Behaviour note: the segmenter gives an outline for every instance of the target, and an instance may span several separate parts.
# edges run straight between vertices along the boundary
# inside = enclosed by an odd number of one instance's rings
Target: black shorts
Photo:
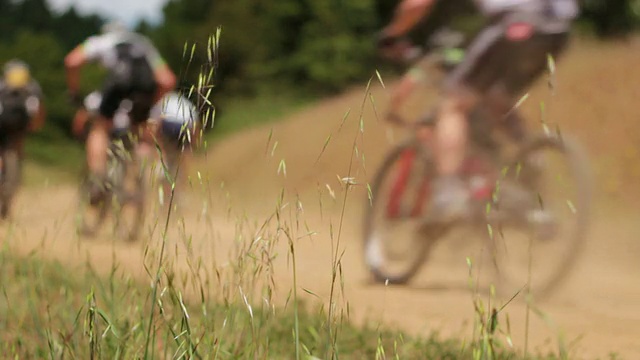
[[[185,127],[182,123],[166,121],[161,121],[161,129],[164,140],[168,144],[173,147],[180,150],[191,141],[187,133],[191,130],[189,127]]]
[[[555,58],[561,54],[567,46],[569,37],[568,26],[557,20],[529,14],[511,14],[500,19],[494,21],[478,34],[468,49],[464,61],[454,69],[447,80],[447,90],[454,91],[461,86],[474,90],[478,94],[482,95],[496,84],[502,84],[510,96],[516,97],[522,94],[541,75],[548,69],[548,54]],[[526,36],[513,36],[509,29],[513,30],[515,26],[520,26],[516,29],[525,29]]]
[[[128,84],[120,82],[114,77],[108,76],[102,91],[102,100],[99,109],[100,115],[112,120],[114,115],[124,100],[130,100],[133,105],[129,115],[133,123],[142,123],[147,121],[150,115],[151,108],[154,106],[154,101],[157,85],[153,79],[144,79],[144,81],[133,82]]]

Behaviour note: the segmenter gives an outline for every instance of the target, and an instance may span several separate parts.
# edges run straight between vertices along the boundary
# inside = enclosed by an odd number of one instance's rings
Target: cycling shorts
[[[548,56],[556,57],[562,54],[567,47],[569,36],[569,25],[566,20],[551,19],[543,15],[533,14],[511,13],[493,21],[478,34],[469,47],[463,61],[452,71],[447,80],[445,88],[449,91],[455,91],[461,86],[482,95],[496,84],[501,84],[509,94],[515,97],[520,95],[541,75],[548,69],[549,63]]]

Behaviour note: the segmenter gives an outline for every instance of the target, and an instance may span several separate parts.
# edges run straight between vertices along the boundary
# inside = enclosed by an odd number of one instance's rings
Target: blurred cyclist
[[[154,107],[151,112],[151,117],[153,122],[157,127],[157,132],[160,136],[160,144],[163,156],[163,160],[167,168],[170,177],[178,176],[173,182],[177,185],[182,183],[186,173],[192,147],[196,141],[195,137],[197,132],[199,121],[199,116],[197,107],[185,96],[177,92],[173,91],[165,95]],[[170,195],[171,183],[170,179],[164,179],[163,183],[166,185],[163,190],[165,195]],[[180,168],[176,175],[177,167],[180,161]]]
[[[478,10],[488,18],[488,23],[469,46],[464,61],[454,69],[447,80],[444,91],[444,98],[439,109],[436,127],[437,169],[440,176],[435,182],[431,213],[445,220],[454,219],[468,211],[469,191],[458,174],[466,150],[467,132],[467,115],[480,101],[487,105],[494,118],[499,119],[508,114],[522,94],[548,68],[548,55],[559,56],[567,46],[571,22],[578,14],[577,0],[475,0]],[[382,31],[377,44],[383,51],[394,48],[404,34],[411,30],[431,9],[436,0],[402,0],[391,23]]]
[[[28,65],[21,60],[12,60],[4,64],[3,75],[0,81],[0,146],[15,150],[18,155],[19,164],[23,156],[25,134],[29,131],[35,131],[41,129],[45,121],[45,108],[43,104],[43,95],[39,84],[32,77]],[[12,189],[3,189],[13,195],[18,185],[21,173],[16,173],[17,181],[13,184],[4,184]],[[9,210],[9,203],[5,201],[0,209],[0,216],[6,217]],[[0,158],[0,167],[3,165]]]
[[[13,143],[19,145],[19,151],[22,152],[22,143],[26,130],[36,131],[42,128],[45,121],[45,108],[43,104],[43,94],[40,86],[36,80],[32,78],[28,65],[20,60],[11,60],[4,65],[3,77],[0,80],[0,135],[4,143],[10,136]]]
[[[176,77],[164,60],[146,37],[129,31],[119,23],[109,23],[103,27],[103,34],[90,37],[68,54],[65,59],[69,95],[74,102],[79,102],[78,95],[80,84],[80,69],[88,61],[99,61],[109,71],[101,92],[102,96],[98,115],[93,122],[86,142],[87,162],[94,183],[91,193],[91,199],[94,204],[100,201],[104,194],[105,178],[109,132],[113,126],[113,117],[120,107],[127,105],[135,133],[148,118],[150,110],[154,103],[175,86]]]

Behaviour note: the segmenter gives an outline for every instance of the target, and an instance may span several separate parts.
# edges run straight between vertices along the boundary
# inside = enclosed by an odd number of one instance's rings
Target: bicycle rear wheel
[[[90,194],[93,186],[93,182],[90,178],[88,170],[86,170],[82,177],[78,194],[78,209],[77,230],[80,235],[86,237],[94,237],[105,221],[108,213],[108,205],[110,202],[110,193],[107,194],[106,200],[94,205],[91,204]]]
[[[114,196],[110,205],[113,214],[114,224],[114,234],[118,239],[122,239],[128,241],[133,241],[137,240],[143,225],[145,216],[145,191],[143,171],[136,158],[131,151],[124,150],[115,143],[112,147],[113,158],[110,167],[109,176],[112,182]]]
[[[435,173],[430,156],[426,149],[415,140],[411,140],[394,148],[386,158],[378,170],[371,187],[371,198],[367,203],[364,221],[364,251],[365,263],[376,281],[394,284],[403,284],[410,280],[424,263],[433,244],[445,230],[435,226],[425,229],[422,218],[423,212],[428,205],[431,180]]]
[[[528,289],[534,296],[544,297],[552,293],[568,276],[578,260],[584,246],[591,207],[591,176],[587,156],[578,143],[565,137],[542,135],[534,138],[523,146],[509,167],[506,178],[498,184],[496,195],[498,200],[497,211],[508,214],[507,218],[494,223],[493,236],[491,243],[501,293],[510,296],[522,289]]]

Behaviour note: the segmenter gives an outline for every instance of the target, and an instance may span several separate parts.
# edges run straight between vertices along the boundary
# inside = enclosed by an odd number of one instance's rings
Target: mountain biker
[[[36,80],[32,78],[29,66],[21,60],[14,59],[6,63],[3,68],[3,76],[0,80],[0,133],[5,141],[5,136],[14,136],[19,147],[19,151],[22,152],[22,142],[25,131],[28,130],[33,131],[41,129],[44,125],[45,119],[45,108],[43,102],[43,94],[40,86]]]
[[[2,78],[0,78],[0,146],[13,150],[18,154],[18,166],[23,156],[24,140],[27,132],[40,130],[44,125],[46,115],[41,87],[36,80],[32,78],[29,66],[21,60],[16,59],[8,61],[4,66]],[[5,184],[3,191],[7,192],[9,198],[15,192],[20,180],[20,171],[18,170],[15,183]],[[0,215],[3,219],[8,215],[9,207],[9,200],[5,198],[0,209]],[[4,166],[0,158],[0,169]]]
[[[121,106],[127,105],[134,132],[141,129],[149,117],[150,110],[154,103],[175,86],[176,77],[164,60],[146,37],[129,31],[118,22],[105,24],[102,34],[90,37],[70,52],[65,58],[68,91],[72,101],[79,102],[78,93],[80,85],[80,68],[89,61],[98,61],[109,71],[101,92],[102,96],[98,115],[93,123],[86,142],[87,164],[92,176],[91,202],[95,204],[100,201],[104,194],[105,178],[109,132],[112,128],[114,115]]]
[[[180,154],[182,151],[180,169],[176,183],[181,183],[182,175],[186,173],[189,160],[189,154],[194,143],[199,121],[198,109],[186,96],[175,91],[166,94],[154,107],[151,112],[152,121],[157,125],[157,132],[160,136],[160,143],[165,162],[167,166],[170,176],[175,176]],[[169,194],[170,188],[164,187],[165,195]],[[166,180],[164,184],[171,185]]]
[[[199,121],[199,115],[196,106],[185,96],[175,91],[167,93],[151,110],[151,117],[156,120],[160,120],[161,133],[167,144],[177,149],[182,150],[191,143]]]
[[[460,166],[465,154],[467,137],[467,116],[478,103],[483,102],[496,120],[508,114],[524,91],[548,68],[548,55],[555,57],[563,53],[567,45],[571,23],[579,13],[576,0],[475,0],[476,7],[488,21],[469,46],[465,58],[449,75],[445,85],[443,100],[438,110],[435,132],[436,142],[436,164],[439,175],[434,185],[431,214],[445,220],[454,219],[466,213],[470,196],[469,191],[459,175]],[[398,6],[391,23],[384,28],[378,38],[378,45],[381,50],[392,48],[400,41],[402,36],[409,31],[430,11],[436,0],[402,0]]]

